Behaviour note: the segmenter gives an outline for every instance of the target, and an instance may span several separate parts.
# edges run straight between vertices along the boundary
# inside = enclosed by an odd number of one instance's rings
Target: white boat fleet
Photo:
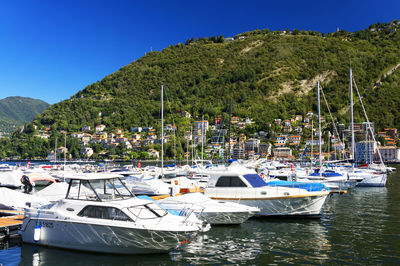
[[[0,174],[0,207],[24,211],[24,218],[20,233],[24,242],[47,246],[95,252],[125,254],[159,253],[168,252],[199,234],[203,234],[209,230],[211,226],[225,224],[240,224],[254,216],[318,217],[322,215],[330,194],[357,186],[385,186],[389,170],[354,168],[348,165],[328,164],[312,169],[291,164],[265,160],[234,162],[230,166],[199,163],[192,166],[187,165],[171,167],[164,169],[157,167],[129,167],[109,169],[104,173],[104,169],[91,167],[92,173],[84,173],[89,167],[84,166],[67,169],[68,165],[62,171],[48,166],[31,165],[29,169],[19,167],[3,165]],[[48,185],[40,190],[37,186],[29,194],[11,188],[24,186],[21,182],[22,176],[33,172],[35,180],[40,180],[40,172],[44,180],[48,180]],[[11,181],[9,176],[15,176]],[[51,178],[57,181],[53,183]]]
[[[364,169],[344,164],[322,164],[321,145],[319,145],[319,167],[304,167],[292,164],[284,164],[266,160],[235,162],[228,166],[202,162],[191,165],[166,167],[161,155],[161,167],[148,167],[144,168],[128,167],[108,170],[77,166],[69,167],[64,164],[62,171],[49,166],[18,168],[3,164],[0,168],[0,198],[0,207],[24,210],[23,224],[20,233],[24,242],[41,245],[93,252],[121,254],[163,253],[168,252],[198,235],[207,232],[211,225],[230,224],[240,224],[253,216],[320,217],[331,192],[344,192],[357,186],[386,186],[388,169],[382,164],[378,167]],[[321,144],[320,101],[320,89],[318,84],[319,143]],[[163,138],[163,87],[161,87],[161,134]],[[44,183],[51,184],[41,191],[35,192],[33,188]],[[26,187],[24,193],[8,190],[22,186]],[[354,131],[352,141],[352,158],[354,158]],[[160,152],[163,156],[163,139]]]

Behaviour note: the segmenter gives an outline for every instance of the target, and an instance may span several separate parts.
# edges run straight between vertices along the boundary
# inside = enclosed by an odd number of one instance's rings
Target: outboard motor
[[[29,194],[32,190],[33,188],[28,176],[27,175],[23,175],[21,178],[21,182],[24,186],[24,193],[25,193]]]

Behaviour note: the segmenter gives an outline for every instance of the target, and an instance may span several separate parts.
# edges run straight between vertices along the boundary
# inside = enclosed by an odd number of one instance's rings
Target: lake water
[[[199,236],[185,247],[164,255],[140,255],[134,256],[106,255],[69,251],[53,248],[46,248],[33,245],[22,244],[18,241],[0,243],[0,263],[4,265],[136,265],[217,264],[254,264],[258,265],[273,264],[386,264],[400,264],[400,166],[397,171],[389,176],[387,186],[383,188],[356,188],[343,195],[335,195],[330,198],[321,219],[252,219],[239,226],[222,226],[214,227],[208,232]]]

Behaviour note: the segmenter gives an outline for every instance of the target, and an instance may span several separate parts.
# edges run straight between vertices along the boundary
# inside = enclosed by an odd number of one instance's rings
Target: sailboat
[[[353,79],[352,70],[350,67],[350,90],[351,100],[350,104],[351,116],[352,146],[352,157],[353,161],[352,165],[352,169],[347,171],[347,175],[352,179],[357,179],[362,180],[356,184],[359,186],[365,186],[382,187],[386,185],[387,179],[387,173],[379,173],[375,171],[372,171],[368,169],[363,169],[355,168],[355,160],[356,156],[355,149],[354,124],[353,107],[354,103],[353,102]],[[369,130],[374,141],[374,143],[376,142],[374,136],[371,126],[359,93],[358,94],[367,122],[367,130]],[[380,158],[382,166],[384,166],[381,156],[378,148],[378,154]]]
[[[306,175],[297,174],[297,181],[306,183],[311,182],[319,182],[325,184],[329,188],[335,190],[343,190],[355,187],[357,183],[353,180],[351,180],[346,176],[338,172],[331,170],[327,170],[323,171],[322,156],[322,142],[321,121],[320,98],[320,85],[319,81],[317,85],[318,93],[318,125],[319,147],[319,169],[315,169],[314,173],[308,174],[306,171]]]

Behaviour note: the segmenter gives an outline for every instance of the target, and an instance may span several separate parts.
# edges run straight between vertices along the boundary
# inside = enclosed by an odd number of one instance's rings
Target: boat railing
[[[136,218],[141,220],[152,219],[159,219],[158,224],[168,213],[168,211],[158,205],[159,204],[153,203],[148,203],[150,204],[140,205],[141,206],[128,207],[129,212],[133,214]]]

